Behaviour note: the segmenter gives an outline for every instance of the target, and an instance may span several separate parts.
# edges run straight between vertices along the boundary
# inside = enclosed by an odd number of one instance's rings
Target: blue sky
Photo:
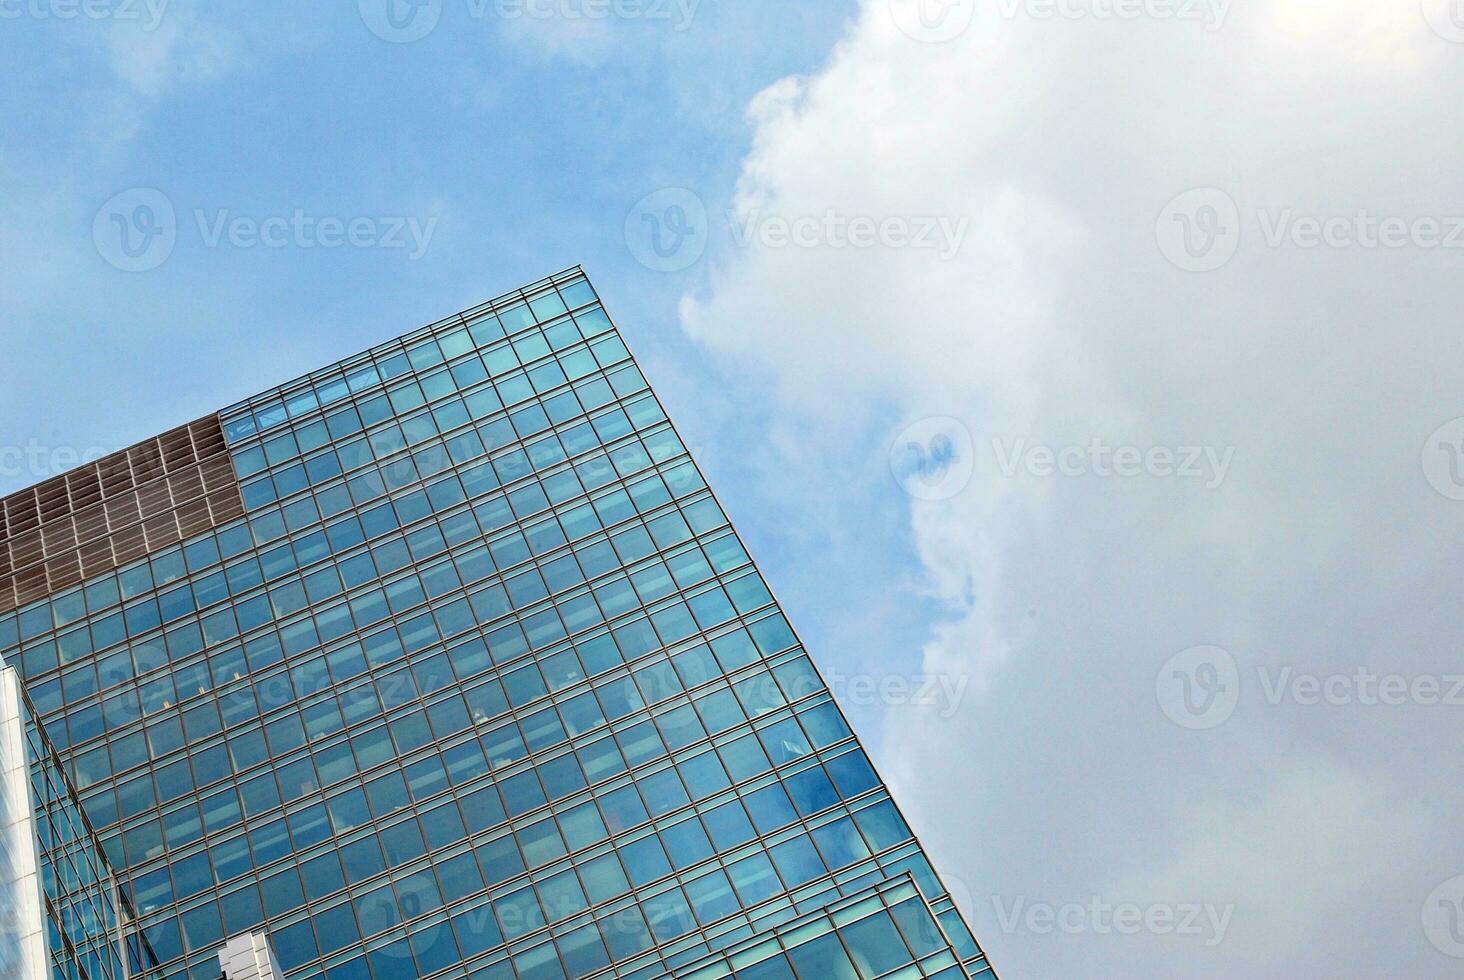
[[[232,8],[165,7],[155,29],[121,15],[101,20],[23,16],[0,24],[0,57],[11,80],[0,93],[0,229],[7,371],[0,393],[0,445],[24,449],[37,462],[0,467],[0,494],[30,484],[89,455],[118,448],[575,263],[586,267],[800,629],[825,666],[915,670],[930,609],[914,589],[890,590],[890,579],[915,575],[902,495],[881,467],[856,498],[835,502],[825,486],[768,479],[783,469],[767,435],[776,404],[768,371],[708,354],[680,329],[678,303],[707,284],[711,256],[674,272],[647,267],[635,203],[666,188],[689,188],[712,213],[728,206],[755,129],[745,115],[756,94],[782,78],[819,69],[857,11],[850,1],[701,3],[689,24],[630,18],[588,21],[476,18],[467,0],[446,0],[436,30],[413,43],[390,43],[371,32],[356,4],[259,3]],[[310,220],[403,219],[430,233],[425,248],[307,247],[310,237],[276,248],[211,239],[220,222],[293,218],[298,210]],[[176,243],[162,264],[135,273],[114,267],[115,249],[98,247],[93,225],[117,195],[159,191],[175,213]],[[850,514],[837,584],[826,567],[836,550],[807,517],[836,510]],[[865,697],[847,707],[873,748],[882,739],[881,708]],[[871,522],[855,516],[873,499],[886,519]],[[840,449],[809,446],[836,470]]]
[[[0,283],[5,295],[6,384],[0,387],[0,446],[14,447],[0,468],[0,494],[74,465],[77,453],[98,456],[570,265],[585,266],[810,645],[845,663],[917,663],[922,605],[892,602],[887,578],[913,573],[899,488],[884,478],[867,487],[892,520],[863,528],[854,561],[834,592],[823,564],[828,548],[804,519],[822,490],[773,484],[767,420],[776,409],[767,372],[706,354],[679,327],[678,302],[705,286],[711,256],[673,271],[647,267],[632,211],[639,200],[668,188],[689,188],[714,213],[729,203],[754,131],[745,114],[757,93],[786,76],[818,70],[857,12],[850,1],[696,3],[690,22],[656,16],[589,19],[477,16],[469,0],[444,0],[436,29],[413,43],[391,43],[372,32],[356,4],[309,5],[268,2],[212,10],[165,4],[154,27],[147,5],[113,4],[106,19],[60,18],[55,5],[25,3],[0,29],[0,56],[10,80],[0,96]],[[93,233],[117,195],[155,192],[174,210],[176,241],[164,262],[144,271],[123,271]],[[429,231],[423,247],[313,247],[310,230],[277,248],[216,232],[235,220],[293,219],[299,211],[309,223],[364,218]],[[879,705],[848,706],[871,744],[881,740]],[[850,606],[883,609],[877,636],[843,614]]]
[[[742,110],[758,89],[788,73],[813,69],[823,60],[851,10],[848,4],[705,5],[684,32],[667,22],[595,21],[583,32],[572,23],[476,19],[464,2],[449,4],[437,31],[413,44],[388,44],[369,32],[354,5],[255,4],[237,13],[165,8],[155,31],[131,20],[9,20],[0,42],[13,81],[0,95],[8,259],[7,303],[25,370],[1,393],[3,438],[22,441],[40,431],[69,442],[120,444],[409,327],[564,266],[582,262],[601,282],[647,354],[674,356],[690,371],[702,366],[679,345],[673,310],[682,282],[635,264],[621,233],[626,213],[638,198],[665,185],[688,185],[714,199],[728,195],[750,135]],[[385,249],[209,248],[195,226],[194,213],[262,218],[298,210],[314,218],[405,217],[436,224],[426,255]],[[92,217],[113,194],[136,187],[159,188],[182,216],[179,244],[169,261],[149,274],[123,275],[102,261],[91,241]],[[72,398],[51,398],[59,379],[76,386]]]
[[[0,332],[0,493],[35,481],[78,453],[114,449],[574,263],[584,264],[1005,976],[1458,976],[1464,888],[1458,709],[1426,694],[1456,681],[1464,513],[1463,180],[1456,94],[1464,84],[1464,21],[1454,0],[802,0],[600,5],[618,16],[584,19],[581,0],[425,0],[436,26],[410,44],[385,40],[384,1],[205,8],[170,3],[150,30],[144,2],[92,0],[102,19],[55,17],[71,0],[0,0]],[[136,221],[169,208],[178,220],[171,251],[129,258],[107,239],[119,194]],[[954,702],[858,687],[857,683],[944,681]],[[282,247],[262,246],[239,220],[283,222]],[[422,231],[425,249],[382,247],[396,222]],[[355,246],[321,248],[329,221],[359,228]],[[1380,704],[1365,676],[1402,684],[1403,700]],[[1116,905],[1137,908],[1145,927],[1113,929]],[[1195,909],[1197,929],[1163,928]]]
[[[849,651],[852,658],[917,660],[917,645],[899,638],[899,628],[918,630],[918,613],[889,623],[884,643],[838,637],[844,595],[828,595],[826,573],[793,533],[803,502],[785,506],[785,488],[767,485],[766,417],[774,406],[757,371],[709,357],[681,331],[676,304],[706,278],[706,261],[671,272],[645,267],[625,230],[636,201],[665,188],[689,188],[713,207],[726,207],[753,134],[744,112],[758,91],[786,76],[818,69],[856,11],[851,2],[698,4],[689,23],[637,17],[582,20],[476,16],[467,0],[445,0],[436,30],[413,43],[390,43],[371,32],[357,5],[254,4],[229,11],[166,6],[153,29],[145,5],[101,20],[24,16],[3,23],[0,56],[15,81],[0,93],[0,216],[3,226],[7,383],[0,387],[0,444],[28,450],[27,463],[0,471],[0,493],[28,485],[88,454],[115,449],[572,264],[586,267],[810,644]],[[425,248],[308,247],[310,232],[280,248],[213,235],[222,220],[292,218],[300,210],[308,220],[403,219],[430,233]],[[176,245],[163,263],[140,273],[116,269],[94,238],[94,222],[116,194],[159,190],[176,213]],[[865,605],[886,602],[881,577],[905,543],[895,526],[867,541],[866,576],[849,576],[847,588],[872,592]],[[850,706],[871,741],[880,739],[879,708]],[[895,515],[902,499],[888,482],[877,484]]]
[[[678,270],[648,268],[632,211],[640,199],[668,188],[690,188],[714,214],[729,202],[754,131],[745,114],[756,93],[786,76],[818,70],[856,12],[852,2],[698,4],[690,21],[649,16],[582,19],[477,15],[468,0],[447,0],[432,33],[411,43],[390,43],[371,31],[357,6],[266,3],[235,11],[163,6],[154,27],[147,5],[114,4],[107,19],[60,18],[50,4],[26,4],[0,35],[0,51],[14,81],[0,93],[0,168],[8,383],[0,388],[0,445],[26,450],[26,464],[0,470],[0,493],[28,485],[86,455],[118,448],[573,263],[587,268],[811,644],[840,651],[841,662],[916,663],[922,610],[891,601],[885,582],[910,549],[899,520],[865,529],[844,586],[863,608],[883,607],[880,638],[847,624],[804,527],[809,497],[769,483],[768,415],[775,410],[765,371],[708,355],[679,328],[678,302],[706,284],[710,256]],[[160,191],[175,213],[176,243],[161,265],[138,272],[117,269],[93,232],[117,194]],[[407,247],[312,247],[316,222],[371,218],[382,235],[403,221]],[[307,229],[278,248],[224,231],[235,220],[294,219],[300,213]],[[880,739],[878,705],[851,704],[870,740]],[[902,496],[886,479],[867,489],[902,519]]]

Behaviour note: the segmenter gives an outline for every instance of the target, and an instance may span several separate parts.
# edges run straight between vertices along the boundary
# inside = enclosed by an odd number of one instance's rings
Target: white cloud
[[[178,86],[206,84],[221,80],[239,69],[246,45],[246,35],[268,31],[272,44],[286,47],[293,35],[289,22],[262,25],[247,18],[235,25],[204,17],[194,8],[163,1],[125,9],[137,11],[137,16],[63,23],[55,36],[95,51],[118,83],[137,101],[139,108],[149,106]]]
[[[155,32],[113,32],[109,40],[112,53],[112,67],[118,76],[143,94],[155,96],[172,84],[182,81],[198,84],[216,81],[230,74],[236,67],[240,54],[235,40],[231,34],[180,12],[164,20]]]
[[[909,527],[929,588],[948,609],[922,642],[926,669],[967,674],[978,683],[956,718],[891,711],[883,763],[945,870],[969,884],[978,932],[1012,977],[1450,975],[1456,965],[1429,946],[1418,923],[1422,898],[1464,863],[1452,824],[1464,790],[1439,776],[1459,766],[1458,707],[1267,704],[1256,678],[1261,666],[1327,675],[1359,667],[1410,675],[1453,671],[1460,557],[1451,545],[1464,511],[1429,488],[1418,463],[1428,433],[1464,411],[1463,280],[1458,249],[1267,246],[1262,219],[1464,216],[1463,140],[1448,93],[1459,91],[1464,51],[1432,33],[1412,0],[1289,2],[1233,10],[1220,31],[1184,22],[1004,19],[985,6],[968,33],[948,45],[921,45],[898,31],[883,2],[872,1],[822,73],[773,85],[750,109],[755,136],[732,207],[737,215],[967,218],[970,232],[954,261],[921,249],[727,246],[682,312],[688,334],[750,371],[772,372],[783,415],[771,441],[836,456],[882,452],[905,422],[934,414],[961,417],[975,436],[977,478],[952,501],[913,504]],[[1237,904],[1234,930],[1216,949],[1148,935],[1117,941],[1001,933],[985,896],[1039,896],[1054,903],[1137,890]],[[1234,447],[1234,463],[1218,490],[1180,477],[1004,476],[990,441],[1021,439],[1050,446]],[[1204,642],[1229,648],[1242,667],[1241,707],[1222,729],[1193,733],[1168,723],[1154,701],[1155,672],[1173,653]],[[1239,253],[1215,273],[1181,272],[1156,245],[1155,218],[1177,193],[1212,185],[1234,197],[1242,219]],[[951,759],[969,760],[962,779],[930,777]]]
[[[1260,795],[1248,798],[1222,793],[1182,803],[1174,814],[1163,814],[1182,830],[1184,843],[1174,852],[1153,856],[1157,874],[1139,874],[1110,886],[1114,893],[1152,901],[1181,899],[1235,908],[1223,959],[1233,975],[1294,977],[1285,964],[1294,963],[1299,943],[1338,944],[1345,938],[1338,927],[1369,907],[1397,900],[1421,910],[1422,896],[1387,894],[1388,882],[1415,857],[1416,842],[1434,829],[1411,807],[1397,807],[1384,791],[1400,789],[1385,778],[1363,778],[1343,768],[1326,764],[1278,772],[1259,759]]]
[[[610,25],[602,20],[581,20],[554,17],[550,18],[528,18],[505,21],[503,27],[504,34],[515,43],[530,43],[547,55],[567,58],[573,61],[589,65],[601,63],[609,56],[615,46],[615,38]]]

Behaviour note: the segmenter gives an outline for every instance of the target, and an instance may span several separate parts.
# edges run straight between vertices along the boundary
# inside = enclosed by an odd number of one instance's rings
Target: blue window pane
[[[880,880],[891,895],[905,874],[933,898],[942,888],[687,452],[584,277],[576,271],[338,364],[228,411],[224,440],[248,516],[207,528],[225,495],[206,472],[209,508],[179,512],[185,538],[0,618],[0,653],[24,670],[30,694],[100,833],[95,849],[119,866],[169,978],[215,978],[223,939],[253,930],[269,936],[285,973],[328,980],[450,975],[475,980],[548,980],[589,974],[804,885],[798,909]],[[942,930],[918,896],[850,931],[895,965],[944,949]],[[792,951],[802,975],[844,978],[874,962],[825,935]],[[636,974],[680,969],[703,950],[698,936],[669,960],[648,956]],[[737,976],[786,977],[791,968],[781,956],[738,968]],[[963,954],[981,955],[954,911],[942,924]],[[170,478],[182,444],[170,433],[159,445]],[[90,864],[48,881],[96,883]],[[798,835],[768,848],[758,835]]]
[[[888,912],[880,911],[844,927],[840,932],[850,949],[861,962],[861,967],[871,976],[876,976],[905,964],[912,960],[909,951]]]

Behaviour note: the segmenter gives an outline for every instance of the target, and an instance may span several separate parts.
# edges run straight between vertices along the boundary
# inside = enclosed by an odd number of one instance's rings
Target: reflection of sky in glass
[[[667,942],[708,942],[724,928],[762,927],[792,889],[817,907],[871,881],[911,873],[968,961],[980,965],[980,952],[586,279],[575,269],[229,408],[223,418],[248,515],[81,586],[69,595],[0,620],[104,840],[168,978],[205,967],[224,939],[246,930],[267,933],[283,972],[305,976],[339,960],[351,976],[425,976],[460,962],[584,975],[615,963],[620,975],[673,961]]]

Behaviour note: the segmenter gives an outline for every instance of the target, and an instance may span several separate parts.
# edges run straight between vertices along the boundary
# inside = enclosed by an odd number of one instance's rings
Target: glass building
[[[0,665],[0,976],[17,980],[45,980],[52,976],[74,980],[124,980],[130,974],[124,962],[121,930],[130,913],[121,905],[116,883],[51,743],[36,724],[16,670]]]
[[[40,811],[66,826],[42,835],[46,888],[55,977],[111,977],[546,980],[573,977],[994,977],[985,958],[581,270],[573,268],[0,501],[0,656],[20,674],[33,711],[31,783],[51,787]]]

